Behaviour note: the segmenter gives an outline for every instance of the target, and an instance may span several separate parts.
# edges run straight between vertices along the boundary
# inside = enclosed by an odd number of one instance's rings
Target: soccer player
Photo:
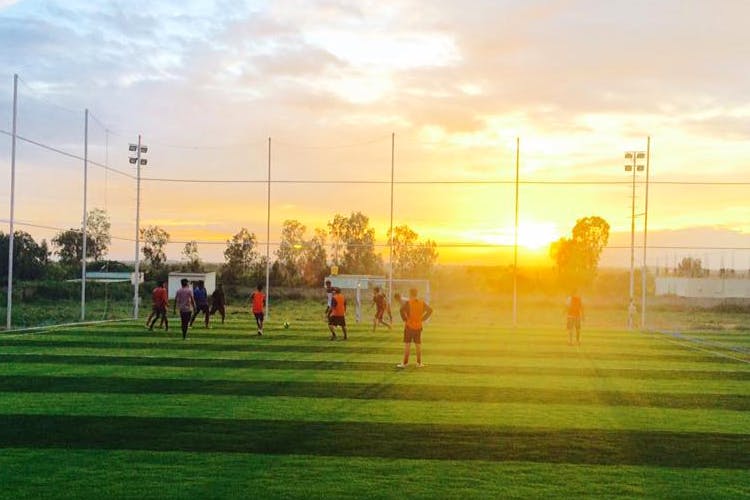
[[[218,284],[216,288],[211,297],[212,299],[211,309],[209,314],[212,315],[219,311],[221,317],[221,323],[224,324],[225,320],[225,296],[222,284]]]
[[[204,285],[204,281],[200,280],[197,284],[193,291],[195,303],[196,307],[190,322],[190,326],[192,326],[198,314],[202,312],[204,313],[205,328],[209,328],[209,315],[208,294]]]
[[[184,278],[181,281],[181,288],[176,292],[173,313],[179,307],[180,312],[182,336],[183,340],[187,339],[188,326],[190,325],[192,313],[195,308],[195,302],[193,292],[190,288],[188,279]]]
[[[149,331],[153,331],[154,326],[160,318],[162,323],[165,327],[165,330],[168,331],[167,307],[168,307],[168,294],[166,289],[164,286],[164,281],[158,281],[157,287],[152,292],[152,311],[149,317],[150,322],[148,325]]]
[[[326,298],[327,302],[326,303],[326,309],[325,314],[326,320],[329,316],[329,314],[331,307],[331,303],[334,289],[333,288],[330,280],[326,280],[325,282]]]
[[[567,317],[566,327],[568,331],[569,339],[569,345],[573,345],[573,331],[575,328],[576,334],[576,341],[579,346],[580,344],[580,339],[581,323],[584,318],[584,310],[581,297],[578,293],[577,289],[573,289],[566,301]]]
[[[418,293],[416,287],[409,290],[409,299],[403,303],[400,309],[400,316],[405,322],[403,342],[404,340],[404,355],[402,363],[397,364],[398,369],[408,367],[410,351],[410,345],[413,340],[416,350],[417,364],[418,367],[423,367],[422,359],[421,340],[421,335],[424,321],[430,318],[433,312],[432,308],[424,301],[417,297]]]
[[[382,292],[380,287],[376,286],[373,290],[373,301],[376,307],[375,315],[373,321],[373,327],[372,331],[375,332],[377,325],[380,324],[386,326],[389,330],[391,329],[392,317],[390,306],[387,302],[386,295]],[[384,322],[383,317],[386,311],[389,317],[389,322]]]
[[[347,341],[347,331],[345,318],[346,310],[346,300],[339,287],[334,287],[331,301],[331,305],[328,312],[328,324],[331,335],[330,340],[335,340],[336,336],[335,329],[337,326],[341,328],[343,335],[343,339]]]
[[[252,311],[255,318],[258,330],[256,335],[260,336],[263,334],[264,312],[266,305],[266,298],[263,292],[263,284],[257,284],[256,291],[251,294]]]

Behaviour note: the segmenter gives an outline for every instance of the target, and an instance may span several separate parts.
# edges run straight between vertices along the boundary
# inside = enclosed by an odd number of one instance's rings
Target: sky
[[[50,239],[58,229],[79,226],[83,211],[84,109],[89,111],[86,207],[107,209],[113,224],[112,258],[133,259],[136,215],[136,171],[128,162],[128,144],[142,136],[149,164],[142,169],[139,225],[161,225],[173,236],[167,257],[177,261],[185,241],[196,240],[203,260],[220,260],[226,240],[245,226],[263,242],[277,243],[283,220],[296,219],[307,225],[309,237],[337,214],[366,213],[382,246],[391,220],[439,243],[440,263],[506,264],[514,237],[516,144],[519,148],[518,235],[523,260],[545,262],[549,242],[569,234],[577,219],[597,214],[611,223],[610,247],[602,254],[605,265],[629,264],[632,210],[636,213],[634,245],[642,245],[645,207],[645,172],[637,172],[633,205],[633,175],[624,170],[623,152],[646,150],[649,136],[648,264],[663,266],[689,254],[711,265],[750,270],[750,207],[746,196],[750,150],[750,46],[745,27],[750,11],[747,1],[452,1],[271,1],[0,1],[0,194],[5,230],[9,218],[13,74],[19,74],[17,134],[74,157],[21,141],[17,148],[14,220],[36,237]],[[272,178],[269,213],[267,183],[269,164]],[[391,212],[391,173],[395,182]]]

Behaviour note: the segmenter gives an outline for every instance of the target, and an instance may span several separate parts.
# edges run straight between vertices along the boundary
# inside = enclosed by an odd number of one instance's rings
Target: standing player
[[[212,298],[211,303],[210,316],[218,312],[219,312],[221,316],[221,323],[224,324],[225,320],[225,296],[222,284],[218,284],[216,288],[211,297]]]
[[[431,307],[424,301],[417,298],[418,292],[416,288],[409,289],[409,300],[403,303],[400,310],[401,317],[405,322],[403,342],[404,340],[404,355],[402,363],[397,364],[397,368],[404,368],[408,366],[410,351],[410,345],[413,340],[415,345],[417,361],[417,367],[423,367],[421,345],[421,335],[423,327],[423,323],[432,315],[433,311]]]
[[[335,340],[336,338],[335,327],[339,326],[342,330],[344,340],[347,340],[347,331],[345,318],[346,310],[346,300],[339,287],[334,287],[331,301],[331,305],[328,312],[328,320],[329,330],[331,334],[330,340]]]
[[[195,307],[195,302],[193,292],[190,288],[188,279],[184,278],[181,281],[181,288],[176,292],[173,313],[178,307],[180,311],[182,337],[184,341],[187,337],[188,327],[190,323],[192,314]]]
[[[260,336],[263,334],[264,314],[266,303],[266,298],[264,293],[262,292],[263,288],[263,284],[257,284],[256,291],[251,294],[252,311],[255,318],[258,330],[256,335]]]
[[[154,326],[159,319],[165,327],[165,331],[168,331],[168,321],[167,317],[168,299],[168,294],[166,289],[164,286],[164,281],[158,281],[157,286],[152,292],[152,312],[149,317],[150,323],[148,323],[148,327],[149,331],[153,331]]]
[[[392,317],[390,306],[387,302],[386,295],[382,292],[380,287],[376,286],[373,290],[373,301],[376,307],[375,315],[373,321],[373,327],[372,331],[375,332],[377,325],[380,324],[386,326],[389,330],[391,329]],[[389,322],[384,322],[383,317],[386,311],[389,317]]]
[[[198,314],[202,312],[204,313],[205,328],[209,328],[209,315],[208,294],[204,285],[204,281],[200,280],[194,290],[193,289],[195,303],[196,307],[189,326],[192,326]]]
[[[576,340],[578,345],[580,345],[580,339],[581,323],[584,317],[584,310],[581,297],[578,293],[577,289],[573,289],[570,296],[566,299],[567,318],[566,327],[568,331],[569,339],[569,345],[573,345],[573,331],[575,328],[576,334]]]

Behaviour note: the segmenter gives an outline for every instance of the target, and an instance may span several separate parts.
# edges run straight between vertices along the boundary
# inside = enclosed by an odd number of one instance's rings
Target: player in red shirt
[[[168,320],[167,316],[168,298],[167,290],[164,286],[164,281],[159,281],[156,288],[152,292],[152,311],[147,322],[149,331],[153,331],[154,326],[159,319],[161,319],[166,331],[168,331]]]
[[[373,332],[375,331],[378,324],[385,326],[390,330],[391,328],[391,324],[383,320],[384,313],[387,313],[389,317],[389,321],[392,322],[392,313],[385,294],[381,291],[380,287],[375,287],[373,290],[373,302],[376,306],[376,310],[373,322]]]
[[[257,335],[261,336],[263,333],[264,313],[266,305],[266,295],[262,292],[263,288],[263,284],[258,284],[255,291],[251,295],[252,312],[256,320],[257,328]]]

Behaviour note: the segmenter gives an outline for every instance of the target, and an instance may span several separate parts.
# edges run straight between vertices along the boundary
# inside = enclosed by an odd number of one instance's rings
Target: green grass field
[[[584,330],[582,346],[570,347],[562,329],[511,329],[488,322],[454,321],[457,315],[437,313],[424,332],[425,368],[396,369],[403,348],[398,330],[369,332],[369,325],[351,325],[349,341],[329,341],[319,306],[277,303],[265,336],[257,339],[248,314],[232,313],[224,326],[214,323],[209,331],[196,325],[186,342],[180,339],[178,319],[172,318],[170,331],[147,332],[139,321],[0,336],[0,494],[3,498],[105,497],[154,498],[295,497],[306,498],[452,498],[614,496],[697,498],[750,497],[750,335],[746,332],[691,332],[690,338],[609,330]],[[290,330],[281,329],[283,319],[291,322]]]

